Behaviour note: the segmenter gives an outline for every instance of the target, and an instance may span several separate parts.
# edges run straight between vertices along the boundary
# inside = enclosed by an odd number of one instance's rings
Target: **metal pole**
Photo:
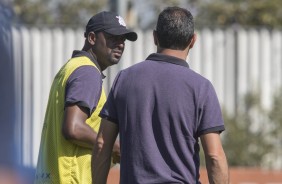
[[[110,0],[110,11],[116,12],[117,13],[124,18],[126,17],[127,8],[128,0]]]

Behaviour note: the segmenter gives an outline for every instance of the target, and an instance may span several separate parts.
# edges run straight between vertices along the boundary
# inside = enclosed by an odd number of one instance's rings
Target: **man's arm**
[[[81,107],[77,105],[69,105],[65,107],[65,109],[64,120],[62,128],[62,133],[65,138],[70,141],[80,146],[92,149],[94,144],[96,140],[97,134],[90,126],[86,124],[86,121],[88,117],[88,109],[84,107]]]
[[[105,119],[102,119],[101,125],[98,133],[96,142],[94,146],[92,157],[91,167],[92,171],[92,180],[93,184],[106,184],[107,179],[111,163],[111,157],[114,144],[119,131],[118,126],[118,125],[112,122]]]
[[[229,182],[229,176],[228,165],[226,157],[222,146],[220,138],[219,133],[209,133],[205,134],[200,137],[204,152],[205,155],[206,165],[209,181],[210,184],[228,184]]]

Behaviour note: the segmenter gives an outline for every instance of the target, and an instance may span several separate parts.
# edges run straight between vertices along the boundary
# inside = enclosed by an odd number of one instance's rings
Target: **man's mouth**
[[[122,55],[122,51],[113,51],[113,54],[118,57],[121,57]]]

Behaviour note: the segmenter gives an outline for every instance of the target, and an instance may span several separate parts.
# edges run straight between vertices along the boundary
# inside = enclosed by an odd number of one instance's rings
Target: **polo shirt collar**
[[[178,65],[183,66],[189,68],[189,67],[188,63],[184,60],[176,57],[163,54],[159,53],[153,53],[148,56],[146,60],[150,60],[159,61],[165,62]]]
[[[99,70],[103,79],[106,77],[102,72],[100,67],[98,63],[92,55],[86,51],[80,50],[74,50],[72,56],[72,58],[76,57],[80,57],[84,56],[89,58],[96,66]]]

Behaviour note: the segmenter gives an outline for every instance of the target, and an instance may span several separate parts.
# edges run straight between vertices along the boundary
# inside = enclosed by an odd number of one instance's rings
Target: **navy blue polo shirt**
[[[199,136],[206,133],[213,132],[220,132],[224,130],[224,125],[220,107],[216,93],[210,81],[190,69],[186,61],[180,59],[175,57],[155,53],[150,55],[146,60],[122,71],[117,75],[105,105],[100,114],[101,117],[106,118],[118,124],[120,133],[121,149],[121,163],[120,168],[121,174],[120,183],[125,184],[140,183],[144,184],[187,183],[199,183]]]

